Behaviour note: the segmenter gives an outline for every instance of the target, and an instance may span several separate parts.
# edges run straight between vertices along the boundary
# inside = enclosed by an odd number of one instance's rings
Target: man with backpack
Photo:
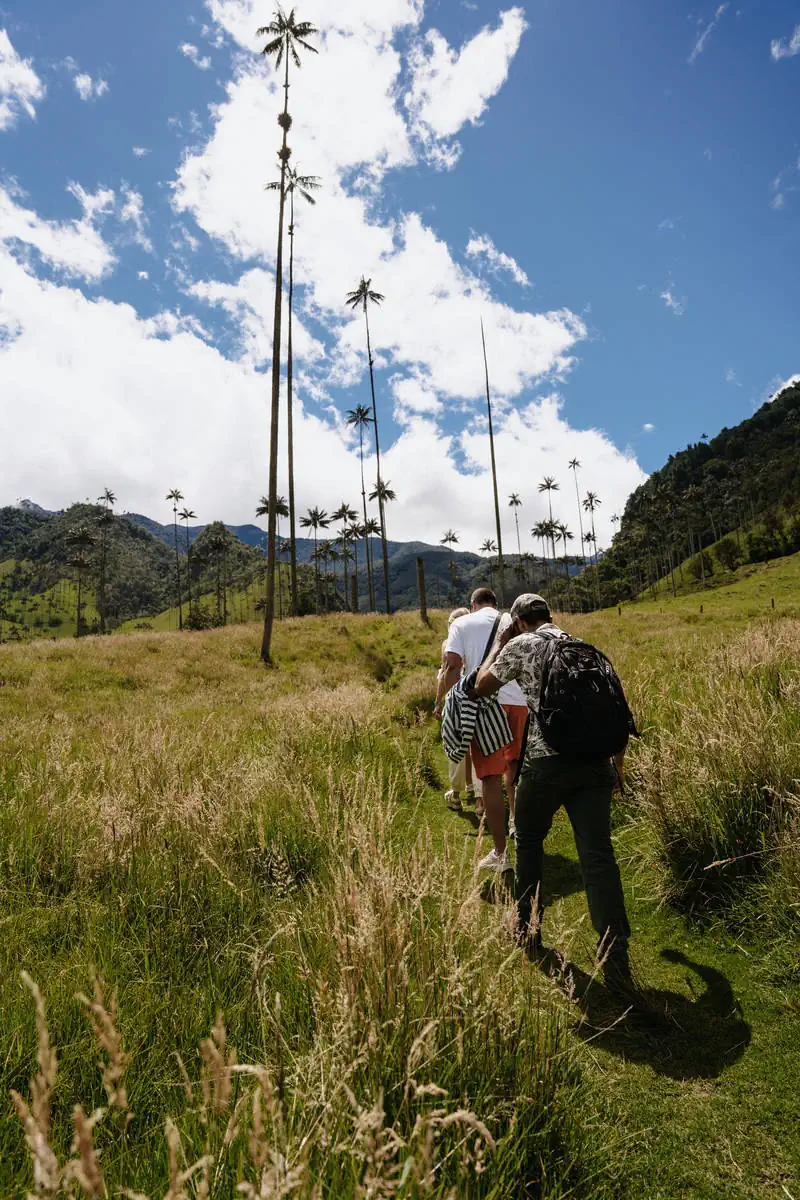
[[[619,871],[611,842],[611,793],[622,784],[623,759],[629,737],[636,732],[622,688],[612,666],[601,652],[586,643],[570,637],[551,621],[549,606],[539,594],[525,594],[517,598],[511,609],[512,625],[502,634],[478,675],[474,691],[477,696],[489,696],[514,679],[525,694],[530,715],[526,749],[516,794],[516,865],[515,888],[518,910],[518,931],[535,952],[541,952],[543,844],[557,811],[563,804],[573,828],[591,919],[599,938],[598,953],[608,986],[624,989],[631,986],[628,947],[630,932]]]

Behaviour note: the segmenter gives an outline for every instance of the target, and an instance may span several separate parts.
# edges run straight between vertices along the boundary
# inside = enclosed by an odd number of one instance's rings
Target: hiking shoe
[[[465,791],[465,802],[469,804],[475,804],[476,800],[476,794],[474,788],[468,786]]]
[[[508,838],[515,840],[516,838],[516,830],[515,823],[513,819],[509,820],[508,833]]]
[[[456,812],[462,811],[462,804],[459,796],[452,788],[446,792],[444,798],[449,809]]]
[[[500,872],[504,872],[511,869],[511,862],[507,850],[501,855],[493,848],[489,854],[478,863],[478,868],[482,870],[492,870]]]

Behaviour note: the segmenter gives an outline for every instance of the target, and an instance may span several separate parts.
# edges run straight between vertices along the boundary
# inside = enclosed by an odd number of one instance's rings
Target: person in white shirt
[[[507,715],[513,736],[512,742],[488,757],[482,754],[473,740],[471,751],[473,771],[482,784],[484,809],[488,826],[494,842],[493,850],[478,864],[483,868],[504,871],[510,866],[506,845],[505,816],[502,788],[504,775],[509,798],[510,816],[509,833],[514,835],[514,782],[521,752],[528,712],[526,700],[518,684],[512,681],[499,690],[498,697]],[[511,620],[508,614],[499,615],[495,593],[486,587],[475,590],[472,596],[470,613],[455,620],[450,628],[445,650],[444,670],[440,677],[434,714],[441,718],[444,697],[463,675],[467,676],[479,667],[486,651],[488,641],[494,628],[493,645]]]
[[[450,788],[445,794],[445,802],[454,811],[462,811],[461,792],[464,791],[467,803],[475,803],[476,790],[474,785],[470,752],[457,762],[448,762]],[[446,654],[447,638],[442,642],[440,670],[437,675],[437,687],[446,670]],[[468,608],[460,607],[451,612],[448,619],[448,632],[455,620],[470,613]],[[475,811],[482,815],[482,806]]]

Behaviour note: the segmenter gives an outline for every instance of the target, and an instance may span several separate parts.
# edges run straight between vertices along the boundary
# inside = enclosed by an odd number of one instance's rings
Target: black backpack
[[[542,659],[538,719],[543,738],[551,748],[564,756],[578,760],[607,759],[623,750],[632,736],[639,736],[620,681],[611,663],[602,652],[590,644],[571,636],[557,637],[547,636]]]

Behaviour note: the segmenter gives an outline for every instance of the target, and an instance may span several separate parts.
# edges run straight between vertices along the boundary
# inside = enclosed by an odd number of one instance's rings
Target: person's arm
[[[613,757],[613,763],[615,770],[616,777],[613,791],[624,791],[624,764],[627,747]]]
[[[516,668],[513,652],[505,649],[518,632],[514,624],[510,624],[501,633],[493,650],[479,670],[475,685],[469,694],[471,698],[485,697],[493,695],[507,682],[516,676]]]
[[[434,709],[434,717],[441,718],[444,699],[448,692],[460,680],[463,667],[463,661],[460,655],[453,652],[446,652],[444,659],[444,665],[439,677],[437,688],[436,703]]]

